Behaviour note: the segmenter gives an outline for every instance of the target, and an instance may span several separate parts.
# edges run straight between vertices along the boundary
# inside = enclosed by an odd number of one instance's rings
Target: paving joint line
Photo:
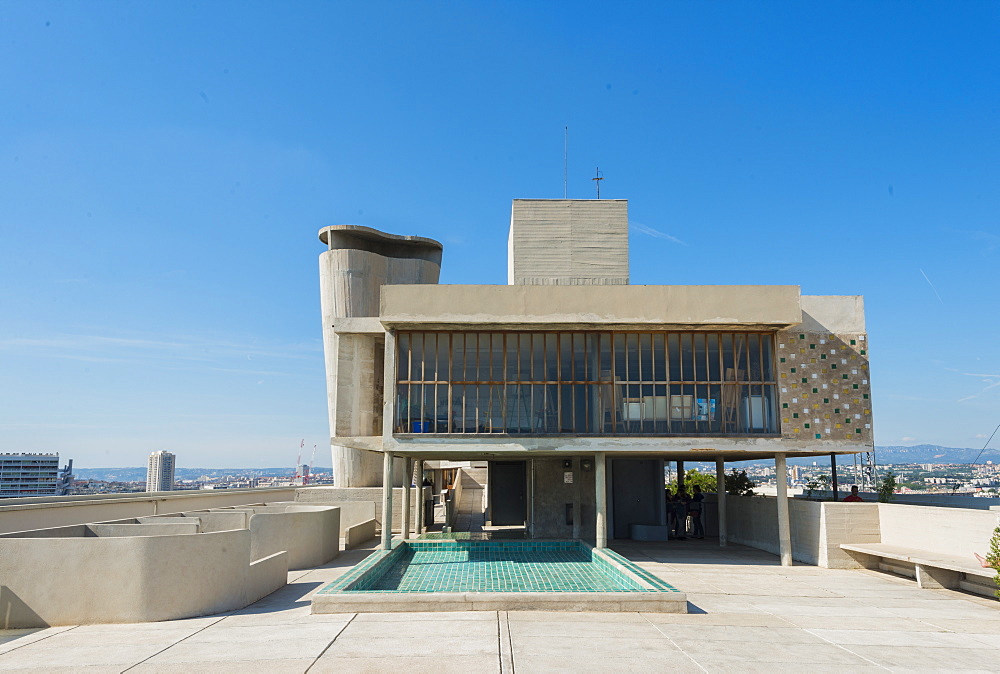
[[[307,674],[323,656],[339,637],[353,621],[357,617],[358,613],[354,613],[351,617],[341,628],[308,667],[304,670],[304,674]]]
[[[122,670],[121,669],[122,674],[146,662],[160,654],[196,635],[209,628],[217,624],[229,616],[228,615],[220,617],[216,620],[162,649],[144,659],[137,662]]]
[[[875,666],[888,671],[892,671],[887,667],[883,666],[872,660],[850,649],[843,645],[833,642],[819,634],[815,634],[813,630],[817,628],[803,628],[803,631],[812,635],[845,651],[870,663]]]
[[[63,634],[71,631],[81,626],[79,625],[73,625],[68,628],[40,638],[30,642],[15,646],[7,650],[0,654],[2,656],[30,645],[41,642],[59,634]],[[39,628],[43,630],[48,628]]]
[[[507,611],[498,611],[499,642],[500,656],[501,674],[514,673],[515,669],[512,641],[509,625],[509,615]],[[508,661],[508,666],[504,666],[505,660]]]
[[[659,626],[648,619],[644,613],[639,612],[638,614],[670,643],[693,662],[697,667],[707,674],[709,670],[707,669],[690,654],[676,643],[673,639],[662,631]]]

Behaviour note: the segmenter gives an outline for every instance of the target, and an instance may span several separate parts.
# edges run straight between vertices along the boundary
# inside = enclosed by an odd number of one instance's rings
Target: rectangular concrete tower
[[[629,285],[628,234],[628,200],[515,199],[512,204],[511,221],[508,245],[508,285]]]

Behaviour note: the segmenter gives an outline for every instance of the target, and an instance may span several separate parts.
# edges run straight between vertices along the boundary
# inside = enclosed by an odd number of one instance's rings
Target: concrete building
[[[430,239],[382,234],[359,226],[328,226],[319,233],[328,250],[321,257],[321,281],[334,469],[338,486],[377,485],[380,453],[385,476],[397,474],[399,460],[489,461],[487,525],[523,528],[529,537],[592,539],[601,548],[609,539],[662,534],[668,524],[663,495],[664,461],[697,461],[715,461],[720,478],[726,461],[774,458],[778,475],[787,475],[785,458],[862,452],[872,445],[872,423],[863,298],[859,296],[802,296],[798,286],[726,286],[628,285],[628,206],[625,200],[514,200],[508,248],[509,286],[436,285],[443,247]],[[791,563],[787,506],[778,505],[783,561]],[[720,502],[720,543],[725,544],[725,498]],[[778,480],[779,504],[785,504],[785,480]]]
[[[160,450],[149,455],[147,466],[146,492],[170,491],[174,490],[175,474],[175,455],[164,450]]]
[[[0,498],[6,498],[36,496],[56,496],[68,494],[72,478],[72,459],[60,471],[58,453],[52,454],[20,453],[0,453]]]

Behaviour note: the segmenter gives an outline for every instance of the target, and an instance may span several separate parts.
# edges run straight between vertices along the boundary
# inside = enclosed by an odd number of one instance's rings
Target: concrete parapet
[[[152,536],[52,538],[0,538],[0,628],[17,628],[75,624],[160,621],[204,615],[243,607],[251,601],[247,593],[250,564],[250,533],[247,529],[205,534]]]
[[[344,535],[345,543],[345,549],[353,549],[376,537],[377,533],[377,526],[374,518],[355,524],[347,528]]]

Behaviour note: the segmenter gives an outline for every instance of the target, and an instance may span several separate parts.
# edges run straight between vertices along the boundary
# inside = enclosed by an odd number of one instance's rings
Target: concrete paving
[[[310,593],[342,574],[368,554],[369,550],[348,550],[330,565],[290,574],[290,585],[245,609],[221,615],[160,623],[82,626],[0,631],[0,670],[23,672],[273,672],[514,672],[664,670],[683,672],[808,670],[812,672],[903,671],[1000,671],[1000,602],[955,591],[918,589],[912,580],[866,570],[831,570],[808,566],[781,567],[776,556],[736,545],[721,550],[713,540],[613,545],[615,550],[688,593],[690,614],[490,612],[311,615]]]

